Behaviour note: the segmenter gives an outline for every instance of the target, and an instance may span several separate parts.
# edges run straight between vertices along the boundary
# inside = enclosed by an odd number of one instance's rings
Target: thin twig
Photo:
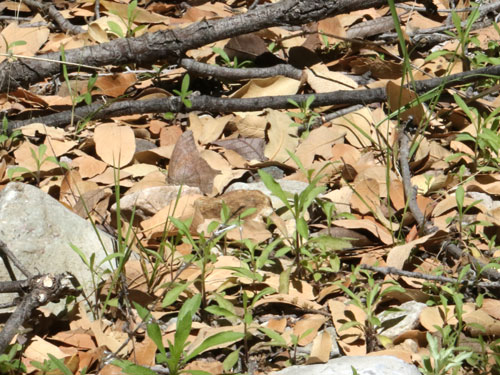
[[[33,274],[24,267],[14,255],[10,250],[6,244],[1,239],[0,241],[0,252],[4,253],[15,266],[23,273],[25,277],[29,278],[33,278]]]
[[[439,282],[443,283],[464,284],[468,286],[472,286],[486,288],[489,290],[492,289],[500,288],[500,281],[492,282],[477,282],[473,280],[460,280],[453,278],[442,276],[425,274],[417,272],[412,272],[403,270],[393,267],[379,267],[362,264],[361,267],[363,269],[369,270],[380,273],[384,275],[393,275],[409,277],[419,279]]]
[[[187,70],[194,73],[205,76],[212,76],[221,79],[240,80],[256,78],[263,78],[279,76],[279,75],[298,80],[302,78],[303,71],[287,64],[279,64],[271,67],[261,68],[233,68],[217,66],[198,62],[192,59],[182,58],[179,65],[183,67]]]
[[[71,24],[68,20],[64,18],[60,12],[56,9],[54,5],[40,2],[42,1],[30,0],[22,0],[30,9],[38,11],[38,12],[47,14],[59,27],[63,32],[67,32],[71,34],[81,34],[87,31],[80,26]]]

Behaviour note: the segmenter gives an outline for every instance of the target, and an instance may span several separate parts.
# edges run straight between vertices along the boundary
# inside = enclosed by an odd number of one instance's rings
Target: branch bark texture
[[[244,14],[234,16],[216,20],[204,20],[190,25],[186,27],[149,33],[137,38],[118,39],[107,43],[70,50],[65,53],[67,63],[82,64],[98,67],[110,65],[122,65],[134,63],[141,64],[153,63],[159,60],[172,60],[176,62],[188,50],[197,48],[216,41],[253,32],[270,27],[290,25],[300,25],[356,10],[386,5],[386,0],[284,0],[278,3],[262,5]],[[37,59],[21,58],[13,62],[4,61],[0,66],[0,92],[6,92],[20,86],[24,87],[60,72],[61,68],[61,56],[59,52],[38,56],[41,60]],[[68,65],[68,70],[76,70],[77,66]],[[399,3],[404,0],[394,0]]]

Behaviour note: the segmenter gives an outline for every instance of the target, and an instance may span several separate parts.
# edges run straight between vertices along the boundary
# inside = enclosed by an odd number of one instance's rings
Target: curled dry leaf
[[[211,194],[213,187],[213,182],[215,177],[219,172],[211,168],[209,164],[200,156],[195,143],[192,131],[186,131],[179,139],[176,144],[169,164],[167,181],[171,184],[180,185],[186,185],[194,187],[199,187],[202,192],[206,194]]]

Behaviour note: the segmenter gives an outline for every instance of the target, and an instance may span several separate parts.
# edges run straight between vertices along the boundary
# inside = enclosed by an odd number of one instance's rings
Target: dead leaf
[[[131,162],[135,152],[135,135],[131,128],[127,126],[119,126],[113,123],[100,125],[96,128],[94,134],[94,138],[97,155],[105,162],[109,165],[118,168],[124,167]]]

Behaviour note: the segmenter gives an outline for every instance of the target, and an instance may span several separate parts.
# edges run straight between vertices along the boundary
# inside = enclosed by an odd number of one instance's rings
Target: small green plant
[[[292,214],[296,227],[292,240],[292,247],[295,254],[296,272],[299,276],[302,272],[302,268],[301,257],[304,247],[305,242],[309,239],[309,230],[305,216],[310,206],[318,196],[325,191],[326,187],[322,186],[316,186],[322,176],[316,176],[312,182],[299,194],[295,194],[291,197],[285,193],[279,184],[269,174],[262,170],[257,171],[266,187],[270,190],[272,194],[279,198],[286,208]]]
[[[212,47],[212,51],[220,56],[221,60],[222,58],[223,65],[227,67],[236,69],[243,68],[252,64],[251,60],[247,60],[240,62],[242,63],[238,62],[238,57],[237,59],[236,55],[232,61],[231,60],[227,54],[222,48],[216,47]]]
[[[350,277],[354,291],[346,287],[340,281],[337,285],[350,297],[351,303],[364,311],[366,318],[364,322],[360,322],[354,320],[343,324],[339,331],[347,329],[351,327],[358,327],[364,332],[366,339],[368,352],[374,351],[379,340],[379,332],[382,327],[382,323],[376,314],[377,307],[385,299],[383,298],[393,292],[399,292],[403,293],[406,291],[394,281],[386,281],[380,282],[375,280],[371,271],[363,270],[359,266],[352,270]],[[363,279],[367,281],[365,285]]]
[[[243,315],[241,316],[236,313],[232,303],[222,298],[216,298],[217,306],[213,305],[209,306],[205,309],[209,313],[227,318],[228,320],[239,321],[243,322],[243,334],[244,362],[246,366],[248,366],[249,360],[249,347],[248,342],[251,336],[249,329],[254,319],[253,316],[253,310],[255,305],[260,299],[266,295],[271,294],[276,292],[273,288],[267,287],[257,293],[251,298],[247,292],[248,291],[243,291],[242,295]]]
[[[288,349],[288,344],[284,337],[275,331],[269,328],[265,327],[259,327],[259,330],[271,339],[271,341],[266,343],[267,345],[280,347],[284,349]],[[291,358],[290,365],[294,365],[297,364],[297,349],[299,341],[306,337],[312,333],[312,329],[308,329],[299,336],[292,334],[290,336],[292,347],[292,354]]]
[[[300,112],[286,112],[290,117],[296,120],[290,126],[296,126],[304,128],[303,136],[305,139],[308,135],[313,125],[320,115],[316,112],[311,109],[311,106],[315,99],[315,95],[310,95],[305,102],[299,103],[292,99],[288,99],[288,102],[300,110]]]
[[[485,117],[481,116],[476,108],[469,107],[460,96],[454,94],[455,101],[464,112],[472,124],[474,124],[476,135],[465,132],[460,133],[456,136],[456,140],[473,145],[473,155],[467,155],[472,157],[473,161],[473,172],[480,172],[497,171],[500,160],[500,136],[499,132],[500,128],[500,108],[497,108]],[[446,159],[449,160],[466,155],[462,153],[455,153]]]
[[[65,82],[67,86],[72,103],[71,114],[71,125],[75,124],[74,123],[74,116],[75,110],[77,105],[83,101],[89,106],[92,102],[92,92],[96,89],[95,85],[97,80],[97,74],[93,74],[87,83],[87,89],[85,93],[81,94],[77,92],[77,87],[73,88],[72,83],[69,76],[67,65],[63,62],[66,62],[66,57],[64,47],[62,44],[60,50],[62,63],[62,71]],[[79,134],[84,128],[89,119],[87,117],[86,119],[79,121],[75,131],[75,135]]]
[[[126,33],[124,34],[122,29],[120,25],[113,21],[108,21],[108,25],[111,31],[119,37],[122,38],[126,38],[135,36],[138,32],[146,27],[146,25],[141,25],[134,27],[134,22],[138,15],[137,6],[137,0],[133,0],[128,4],[127,9],[127,19],[125,20],[119,15],[118,15],[123,23],[126,27]]]
[[[322,172],[327,166],[326,164],[319,172],[313,169],[306,170],[300,161],[296,156],[289,152],[290,156],[307,178],[309,185],[300,193],[292,195],[283,191],[280,185],[269,174],[264,171],[260,170],[258,172],[263,182],[273,195],[280,199],[284,206],[292,215],[295,225],[295,231],[290,239],[295,257],[296,274],[301,275],[304,269],[314,270],[308,263],[311,252],[309,248],[313,247],[317,248],[318,242],[323,241],[316,239],[310,241],[310,233],[306,218],[310,207],[315,202],[321,205],[321,200],[317,198],[326,190],[326,186],[317,186],[323,177]],[[324,250],[340,249],[351,246],[343,239],[333,239],[327,243],[323,242]],[[336,260],[329,264],[335,269]],[[324,252],[322,253],[328,258],[330,257]],[[316,280],[319,277],[315,276]]]
[[[174,88],[173,92],[180,97],[182,102],[187,108],[191,108],[192,106],[192,102],[187,98],[192,94],[192,90],[189,90],[190,81],[190,77],[187,73],[183,78],[180,91],[175,89]]]
[[[179,236],[183,242],[191,245],[195,251],[184,258],[187,263],[193,263],[199,267],[201,271],[199,280],[202,298],[202,307],[204,308],[208,306],[206,292],[205,281],[207,274],[209,262],[215,262],[217,256],[212,251],[215,246],[225,237],[227,231],[239,225],[239,221],[255,211],[253,208],[241,213],[239,217],[232,222],[229,209],[224,203],[222,204],[221,215],[222,223],[214,221],[209,224],[207,229],[210,236],[207,238],[203,232],[199,234],[199,239],[195,240],[191,234],[190,228],[190,222],[185,222],[173,217],[168,218],[177,228],[179,232]]]
[[[35,161],[36,167],[33,171],[27,168],[18,166],[19,167],[13,167],[8,169],[7,174],[8,178],[12,180],[15,173],[27,173],[31,175],[35,178],[37,185],[39,185],[41,178],[41,166],[48,162],[53,163],[65,169],[69,169],[68,165],[63,162],[59,162],[56,157],[52,156],[45,156],[47,150],[47,146],[45,144],[41,144],[36,151],[32,148],[30,149],[33,160]]]
[[[27,370],[24,364],[17,358],[23,347],[20,344],[16,343],[10,346],[9,346],[5,353],[0,354],[0,373],[7,375],[11,375],[24,374]]]
[[[341,43],[342,42],[339,42],[332,44],[330,42],[327,35],[325,33],[321,32],[320,31],[320,36],[324,46],[324,52],[328,53],[338,47]]]
[[[41,370],[41,374],[47,374],[56,373],[66,375],[73,375],[74,373],[62,360],[57,358],[51,354],[48,354],[49,359],[44,361],[43,363],[36,361],[32,361],[31,364],[35,367]],[[86,367],[81,370],[81,374],[84,375],[88,372]]]
[[[13,48],[17,46],[27,45],[27,42],[23,40],[17,41],[11,42],[13,43],[8,43],[8,42],[4,35],[2,35],[2,37],[6,47],[5,56],[11,61],[15,61],[16,59],[16,57],[14,57]]]
[[[236,332],[221,332],[207,338],[198,346],[186,353],[186,349],[189,344],[188,339],[192,326],[193,316],[199,311],[202,297],[198,294],[185,301],[182,306],[179,312],[176,323],[176,329],[173,342],[168,341],[168,352],[163,343],[162,334],[160,327],[153,319],[150,312],[138,304],[135,305],[139,315],[146,324],[148,336],[153,340],[159,352],[156,357],[156,364],[167,365],[170,375],[177,375],[182,373],[203,374],[209,374],[202,371],[201,372],[183,371],[182,368],[191,360],[204,351],[212,347],[228,342],[236,341],[241,339],[244,334]],[[125,360],[114,360],[113,364],[120,367],[127,374],[150,375],[157,374],[152,370],[139,366]]]
[[[480,44],[477,38],[470,35],[472,27],[479,17],[480,15],[479,8],[477,5],[467,19],[464,26],[457,12],[452,12],[452,21],[455,27],[456,32],[448,31],[444,31],[449,35],[458,41],[458,45],[455,51],[442,50],[436,51],[427,56],[426,61],[429,61],[440,56],[446,56],[452,59],[457,58],[461,60],[464,66],[464,70],[470,70],[470,65],[471,61],[469,60],[468,53],[469,44],[472,43],[476,45]]]
[[[20,138],[22,137],[22,133],[18,130],[14,130],[13,132],[9,133],[8,122],[7,117],[4,116],[2,120],[2,127],[0,133],[0,148],[7,150]]]
[[[420,369],[424,375],[437,375],[458,374],[464,362],[474,354],[469,351],[459,351],[454,347],[446,347],[442,344],[439,346],[438,339],[428,332],[426,336],[429,347],[430,355],[424,358],[423,363],[423,367]],[[441,332],[446,336],[450,336],[452,327],[446,326]]]
[[[465,203],[465,190],[463,186],[463,179],[465,172],[465,167],[463,164],[459,170],[458,175],[460,182],[458,186],[456,187],[455,196],[457,210],[457,215],[447,218],[446,222],[449,224],[453,223],[456,224],[458,234],[463,242],[467,244],[467,238],[475,236],[475,231],[476,225],[491,226],[492,224],[486,221],[477,221],[469,222],[465,220],[467,213],[473,208],[479,204],[483,200],[477,200],[466,206]]]

